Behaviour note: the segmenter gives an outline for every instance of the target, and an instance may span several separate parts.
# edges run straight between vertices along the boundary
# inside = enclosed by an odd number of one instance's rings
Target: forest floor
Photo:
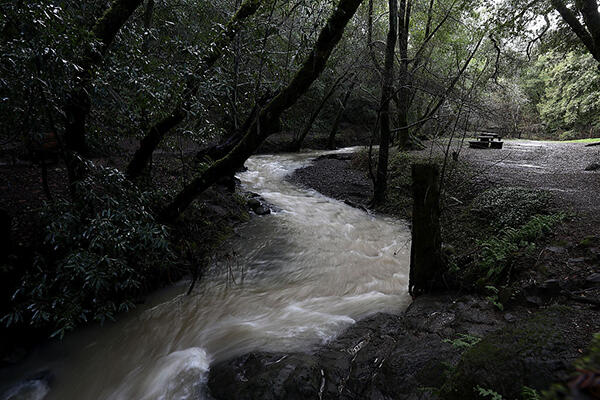
[[[359,322],[337,338],[312,354],[251,354],[214,366],[208,383],[216,399],[239,398],[275,398],[414,399],[430,398],[475,399],[498,394],[507,399],[532,399],[555,383],[565,383],[573,379],[574,363],[586,353],[594,334],[600,332],[600,211],[600,172],[584,170],[600,159],[600,150],[582,145],[526,141],[507,141],[503,150],[462,149],[456,162],[449,163],[442,226],[444,240],[453,248],[459,269],[472,262],[480,240],[500,234],[493,225],[496,215],[486,218],[474,214],[481,194],[497,188],[524,188],[549,193],[550,200],[540,212],[555,215],[565,213],[566,218],[545,235],[511,255],[508,273],[492,287],[464,281],[447,293],[423,296],[416,299],[403,315],[379,314]],[[307,167],[296,171],[289,180],[355,206],[366,207],[372,193],[365,153],[324,155]],[[429,160],[440,162],[448,143],[430,143],[427,149],[407,153],[392,152],[390,167],[390,195],[387,203],[375,211],[410,220],[410,162]],[[599,388],[576,385],[571,389],[573,395],[588,395]],[[514,204],[499,204],[497,208],[510,213],[522,203],[517,197]],[[564,398],[565,385],[545,394],[548,398]],[[577,368],[597,370],[600,366],[580,361]],[[593,353],[598,357],[600,347]]]

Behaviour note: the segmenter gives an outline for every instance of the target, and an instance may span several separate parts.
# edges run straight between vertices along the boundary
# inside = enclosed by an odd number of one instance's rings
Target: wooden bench
[[[489,149],[487,148],[496,149],[503,149],[503,142],[498,134],[492,133],[486,133],[481,135],[477,136],[477,140],[469,141],[469,147],[476,149]]]

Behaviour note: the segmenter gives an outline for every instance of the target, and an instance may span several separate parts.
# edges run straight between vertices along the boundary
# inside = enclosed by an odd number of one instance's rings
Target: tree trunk
[[[294,104],[303,95],[322,72],[332,51],[340,40],[347,24],[355,13],[362,0],[341,0],[336,9],[323,28],[312,51],[290,83],[261,111],[244,136],[231,152],[210,166],[179,193],[170,205],[165,208],[159,216],[162,221],[173,221],[183,212],[196,197],[213,184],[222,176],[228,176],[241,167],[267,137],[273,133],[278,125],[281,115]]]
[[[144,53],[148,53],[151,41],[151,35],[150,30],[152,26],[152,22],[154,11],[155,4],[155,0],[147,0],[146,6],[143,17],[145,34],[143,41],[142,47]]]
[[[186,87],[182,95],[182,101],[164,118],[148,129],[137,150],[127,168],[127,177],[132,180],[140,176],[147,167],[154,152],[166,134],[182,122],[185,118],[185,112],[194,96],[196,96],[200,86],[200,82],[196,78],[186,82]],[[201,58],[196,76],[202,76],[215,65],[222,55],[224,50],[235,36],[242,26],[242,23],[257,12],[263,0],[245,0],[235,14],[226,25],[205,54]]]
[[[64,109],[66,118],[65,137],[65,144],[67,151],[81,154],[85,154],[89,151],[86,140],[86,120],[91,108],[91,103],[89,93],[96,67],[100,64],[117,34],[128,19],[142,2],[142,0],[115,0],[110,7],[95,24],[91,31],[92,37],[98,40],[99,44],[98,48],[92,48],[91,42],[85,52],[84,59],[79,63],[80,71],[75,78],[76,82],[74,88],[68,96]]]
[[[411,249],[409,292],[413,297],[429,292],[442,286],[445,267],[442,258],[440,224],[440,206],[439,167],[434,164],[414,164],[412,168],[413,190],[412,242]]]
[[[335,137],[339,129],[339,126],[345,111],[348,102],[354,87],[355,83],[356,82],[352,82],[347,90],[341,103],[340,104],[340,108],[337,114],[331,129],[328,139],[327,148],[331,150],[336,150]]]
[[[577,11],[582,15],[585,26],[580,22],[576,13],[566,6],[563,0],[551,0],[552,5],[559,13],[563,19],[586,47],[596,60],[600,63],[600,13],[598,10],[598,4],[596,0],[579,0],[575,2]]]
[[[142,140],[140,146],[128,166],[126,173],[130,180],[139,177],[146,169],[152,157],[154,151],[166,133],[167,132],[179,124],[185,117],[185,113],[181,108],[177,107],[174,111],[174,113],[166,117],[150,128],[148,132]]]
[[[216,161],[226,156],[242,139],[248,130],[257,119],[261,109],[273,99],[274,95],[270,92],[268,92],[259,99],[242,125],[230,136],[225,140],[218,144],[214,144],[201,149],[195,156],[195,161],[197,162]],[[281,128],[277,126],[276,129],[278,130]]]
[[[310,132],[318,116],[339,85],[345,77],[345,74],[338,78],[330,88],[317,107],[312,113],[303,130],[299,136],[290,144],[290,151],[294,152],[298,152],[301,148],[304,141]]]
[[[0,262],[6,262],[11,252],[13,247],[12,242],[12,220],[10,216],[6,210],[0,209]]]
[[[394,71],[394,56],[397,37],[398,5],[397,0],[389,0],[389,30],[387,38],[384,72],[380,112],[380,137],[379,156],[373,200],[374,205],[383,204],[387,188],[387,174],[389,154],[390,134],[390,102],[394,91],[393,87]]]
[[[67,151],[83,155],[88,154],[89,150],[86,139],[86,120],[91,108],[91,102],[90,97],[86,88],[80,87],[72,91],[68,96],[65,108],[66,123],[64,137],[64,141]],[[88,87],[91,79],[85,78],[85,83],[82,82],[82,86]]]
[[[400,148],[406,148],[409,143],[408,112],[409,114],[411,92],[408,86],[409,82],[408,69],[408,46],[409,30],[411,7],[410,1],[404,0],[400,0],[399,21],[398,36],[400,59],[399,73],[398,108],[398,119],[399,123],[398,144]]]

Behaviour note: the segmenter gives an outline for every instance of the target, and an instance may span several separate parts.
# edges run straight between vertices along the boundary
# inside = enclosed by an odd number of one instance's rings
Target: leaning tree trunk
[[[299,136],[290,144],[290,151],[294,152],[298,152],[301,148],[304,141],[310,132],[318,116],[330,98],[335,92],[336,89],[341,82],[345,78],[345,74],[337,79],[322,99],[309,118],[309,119],[305,125],[303,130]]]
[[[212,144],[198,151],[195,156],[195,160],[197,163],[208,162],[212,162],[223,158],[237,146],[252,125],[258,118],[260,110],[272,100],[275,96],[270,92],[268,92],[259,99],[242,125],[234,133],[218,144]]]
[[[321,31],[312,51],[290,83],[264,108],[235,148],[223,158],[217,161],[210,166],[179,193],[170,205],[165,208],[159,216],[162,221],[171,221],[177,218],[189,205],[196,197],[213,184],[221,177],[229,175],[241,167],[267,137],[275,132],[282,114],[292,106],[309,88],[322,72],[331,53],[340,40],[347,24],[355,13],[362,0],[341,0],[336,9]]]
[[[329,134],[328,139],[327,148],[332,150],[336,149],[335,137],[339,129],[340,124],[348,103],[350,97],[354,87],[355,83],[356,82],[352,82],[347,90],[341,103],[340,104],[340,108],[337,114]]]
[[[79,65],[80,69],[76,76],[74,88],[68,95],[64,110],[66,119],[65,136],[65,149],[70,153],[85,154],[89,151],[86,140],[86,120],[91,108],[91,102],[89,94],[96,68],[102,61],[118,32],[142,2],[142,0],[115,0],[110,7],[95,24],[91,31],[91,36],[99,42],[99,46],[92,49],[91,43]]]
[[[181,100],[167,116],[149,128],[146,133],[127,168],[127,177],[133,180],[140,176],[147,167],[155,150],[161,142],[167,133],[184,121],[189,104],[200,88],[200,83],[197,78],[188,81]],[[201,77],[211,69],[221,57],[228,44],[234,39],[237,33],[242,28],[242,23],[257,12],[263,0],[245,0],[235,14],[226,25],[205,54],[201,57],[198,70],[195,75]]]
[[[442,257],[441,246],[440,219],[440,191],[439,180],[440,174],[438,165],[432,164],[415,164],[412,167],[413,193],[412,238],[410,268],[409,293],[414,297],[429,292],[442,286],[445,267]]]
[[[397,0],[389,0],[389,30],[387,38],[383,84],[380,111],[380,137],[379,156],[373,200],[374,205],[380,204],[384,202],[387,188],[387,173],[389,156],[390,132],[390,102],[394,91],[393,87],[394,71],[394,59],[397,35],[397,21],[398,7]]]
[[[579,0],[575,2],[576,12],[572,11],[563,0],[551,0],[551,4],[559,13],[564,21],[568,24],[571,29],[578,37],[592,55],[599,63],[598,68],[600,68],[600,13],[598,9],[598,4],[596,0]],[[577,14],[580,14],[583,18],[583,25],[580,21]]]

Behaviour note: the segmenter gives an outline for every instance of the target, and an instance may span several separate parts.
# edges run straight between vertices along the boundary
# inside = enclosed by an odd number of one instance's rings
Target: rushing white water
[[[408,304],[407,290],[409,249],[409,231],[405,225],[393,220],[368,214],[309,190],[299,188],[283,179],[294,170],[305,165],[320,152],[309,154],[256,156],[247,161],[248,171],[239,175],[245,189],[259,193],[278,210],[272,215],[254,218],[239,229],[239,235],[230,244],[236,256],[223,263],[201,282],[190,296],[185,296],[185,283],[158,294],[149,304],[109,327],[88,330],[69,337],[63,344],[42,350],[18,370],[6,371],[3,379],[18,379],[23,389],[13,386],[0,399],[109,399],[113,400],[150,399],[183,399],[204,397],[205,383],[210,364],[250,351],[306,351],[334,337],[358,319],[378,311],[399,312]],[[23,379],[49,369],[54,377],[52,384],[34,380],[28,382]]]

